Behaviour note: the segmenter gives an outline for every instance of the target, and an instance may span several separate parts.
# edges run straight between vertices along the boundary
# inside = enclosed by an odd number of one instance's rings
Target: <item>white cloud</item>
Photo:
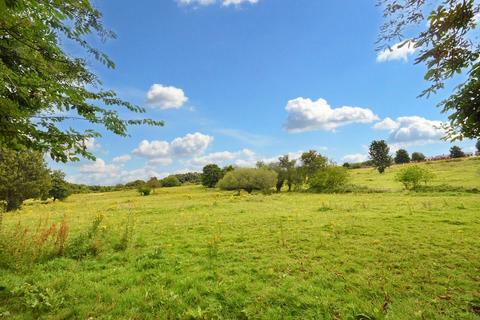
[[[442,127],[443,123],[441,121],[429,120],[419,116],[407,116],[403,117],[400,117],[395,120],[388,118],[386,118],[382,121],[375,124],[373,128],[381,130],[388,130],[390,133],[388,140],[392,145],[401,146],[416,145],[441,142],[441,139],[445,136],[446,132]]]
[[[237,6],[241,5],[245,3],[251,4],[255,4],[258,3],[258,0],[177,0],[177,4],[189,6],[187,5],[198,6],[206,6],[220,3],[223,6]]]
[[[126,155],[118,156],[113,158],[113,163],[122,163],[127,162],[131,160],[131,156],[127,154]]]
[[[387,48],[377,54],[377,62],[382,62],[396,60],[402,60],[407,63],[408,59],[408,56],[413,54],[416,50],[414,41],[408,40],[394,44],[391,48]]]
[[[139,179],[145,180],[153,176],[161,177],[168,175],[166,174],[158,173],[152,168],[148,166],[141,168],[130,170],[126,170],[122,169],[121,165],[108,164],[102,159],[98,158],[95,162],[84,164],[78,170],[79,174],[71,176],[69,180],[75,183],[97,184],[102,185],[113,185],[119,183],[124,183]]]
[[[238,165],[238,163],[243,164],[247,162],[251,163],[252,161],[256,162],[255,153],[248,149],[244,149],[236,152],[224,151],[211,153],[203,156],[195,157],[189,162],[193,166],[204,166],[208,164],[213,163],[221,165],[225,165],[228,163],[232,163]]]
[[[95,141],[95,138],[91,137],[84,140],[84,144],[87,150],[91,152],[96,151],[101,148],[101,145]]]
[[[143,140],[136,149],[133,150],[133,154],[143,157],[148,158],[168,158],[170,155],[170,144],[165,141],[153,141]]]
[[[213,140],[213,136],[205,135],[198,132],[191,134],[187,134],[186,136],[174,139],[170,144],[171,149],[174,156],[185,157],[201,154],[206,150],[209,145]]]
[[[161,109],[177,109],[181,107],[188,101],[188,97],[186,97],[182,89],[171,86],[164,86],[160,84],[153,84],[147,93],[146,98],[148,104],[154,107],[158,107]]]
[[[341,159],[345,162],[352,163],[357,163],[366,161],[369,159],[368,155],[364,154],[356,153],[358,154],[350,154],[346,155]]]
[[[289,101],[285,109],[288,113],[288,117],[285,126],[288,132],[301,132],[317,130],[322,130],[333,131],[339,127],[355,123],[370,123],[379,119],[370,109],[364,108],[345,106],[333,109],[324,99],[313,100],[300,97]]]
[[[214,138],[211,136],[197,132],[185,135],[185,136],[176,138],[171,142],[155,140],[151,141],[145,140],[141,141],[137,148],[132,151],[133,154],[141,157],[149,159],[148,164],[151,165],[160,165],[165,166],[171,164],[174,158],[186,158],[199,156],[204,153]]]

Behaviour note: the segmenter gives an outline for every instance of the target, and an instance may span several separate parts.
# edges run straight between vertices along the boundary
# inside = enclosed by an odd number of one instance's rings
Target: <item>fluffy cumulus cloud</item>
[[[426,144],[439,142],[445,136],[446,132],[442,127],[443,123],[441,121],[429,120],[419,116],[406,116],[404,117],[400,117],[394,120],[388,117],[374,125],[374,128],[380,130],[387,130],[390,134],[388,140],[391,144],[401,146]]]
[[[333,108],[323,99],[314,100],[301,97],[288,101],[286,109],[288,116],[285,126],[288,132],[301,132],[319,130],[333,131],[339,127],[355,123],[370,123],[378,119],[371,109],[365,108],[347,106],[343,106],[338,108]]]
[[[198,133],[188,134],[186,136],[177,138],[173,140],[170,144],[171,150],[174,156],[182,157],[186,157],[203,153],[209,145],[213,140],[212,136],[202,134],[197,132]]]
[[[346,155],[341,159],[345,162],[352,163],[356,163],[363,162],[368,160],[368,155],[364,154],[356,153],[358,154],[350,154]]]
[[[136,149],[134,149],[132,153],[139,156],[152,159],[157,158],[166,158],[170,157],[170,144],[165,141],[154,141],[142,140]]]
[[[377,62],[383,62],[395,60],[402,60],[407,62],[410,55],[414,54],[416,50],[414,41],[403,41],[395,44],[391,47],[384,50],[378,53],[377,58]]]
[[[180,108],[188,101],[188,97],[186,97],[184,92],[182,89],[171,86],[164,86],[160,84],[153,84],[147,93],[146,98],[147,104],[153,107],[158,107],[161,109],[176,109]]]
[[[180,5],[191,6],[207,6],[215,4],[220,4],[223,6],[238,6],[244,4],[255,4],[259,1],[257,0],[177,0],[177,1]]]
[[[152,141],[144,140],[133,150],[132,154],[149,159],[149,164],[156,165],[168,165],[172,163],[172,158],[187,158],[197,156],[204,153],[213,140],[213,137],[211,136],[196,132],[185,135],[185,136],[176,138],[170,142],[156,140]]]

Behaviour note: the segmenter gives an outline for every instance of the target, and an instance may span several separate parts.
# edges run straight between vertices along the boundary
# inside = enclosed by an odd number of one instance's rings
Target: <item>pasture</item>
[[[142,197],[135,191],[81,194],[73,195],[64,202],[47,203],[29,202],[19,212],[4,214],[1,237],[17,239],[9,245],[16,250],[5,250],[5,239],[1,259],[11,259],[0,268],[0,319],[15,319],[342,319],[480,319],[480,194],[472,192],[403,192],[399,183],[393,181],[393,174],[398,168],[394,167],[381,175],[369,169],[351,170],[352,183],[389,190],[381,193],[318,194],[299,192],[273,194],[224,192],[199,186],[188,186],[158,189],[152,196]],[[90,228],[95,221],[100,221],[94,237],[95,252],[78,259],[38,254],[32,251],[55,247],[56,238],[48,239],[36,246],[54,222],[58,228],[62,220],[68,228],[68,241]],[[468,188],[479,187],[478,176],[480,161],[473,159],[465,161],[441,162],[429,165],[436,175],[433,185],[449,184]],[[36,262],[30,261],[31,256],[42,256]]]

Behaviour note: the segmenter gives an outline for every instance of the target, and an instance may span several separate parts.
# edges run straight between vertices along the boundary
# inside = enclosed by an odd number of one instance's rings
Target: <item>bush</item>
[[[142,186],[137,189],[140,194],[140,195],[144,196],[148,196],[152,193],[152,189],[150,187],[146,186]]]
[[[258,190],[267,191],[275,186],[277,181],[277,173],[271,170],[264,168],[241,168],[227,173],[218,183],[218,187],[223,190],[244,190],[250,193],[254,190]]]
[[[161,186],[164,187],[173,187],[180,186],[181,184],[181,183],[177,177],[173,176],[169,176],[161,180]]]
[[[434,176],[432,172],[427,168],[415,165],[403,169],[396,174],[396,180],[402,183],[407,190],[417,189],[422,182],[426,185]]]
[[[330,166],[320,170],[310,179],[309,184],[309,190],[316,192],[329,192],[338,191],[345,186],[348,181],[349,176],[347,168],[334,166]]]

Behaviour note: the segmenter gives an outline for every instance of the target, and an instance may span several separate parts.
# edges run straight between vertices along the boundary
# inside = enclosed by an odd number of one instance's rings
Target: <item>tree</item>
[[[381,140],[377,141],[375,139],[370,145],[369,150],[369,154],[372,161],[374,167],[376,167],[379,173],[383,173],[387,167],[388,168],[391,165],[392,161],[391,157],[389,155],[389,148],[385,141]]]
[[[235,170],[235,168],[231,165],[229,165],[222,168],[222,177],[226,175],[227,173]]]
[[[203,185],[209,188],[214,188],[217,183],[222,177],[222,170],[215,164],[209,164],[204,167],[202,171],[202,185]]]
[[[218,183],[218,187],[223,190],[244,190],[250,193],[255,190],[259,190],[266,191],[274,187],[277,181],[277,174],[273,171],[266,168],[240,168],[226,174]]]
[[[465,157],[465,154],[460,147],[456,146],[452,146],[450,149],[450,157],[453,158],[460,158]]]
[[[65,180],[65,173],[59,170],[53,170],[50,175],[51,179],[51,188],[49,191],[48,195],[53,198],[54,201],[58,199],[59,200],[63,200],[67,198],[71,193],[68,183]]]
[[[288,155],[283,155],[285,156],[279,157],[279,166],[282,172],[280,173],[287,184],[289,193],[292,189],[292,185],[300,184],[303,180],[303,179],[295,165],[296,165],[296,160],[294,159],[290,160]]]
[[[425,161],[426,158],[424,154],[419,152],[413,152],[411,158],[412,161],[415,162],[420,162]]]
[[[155,177],[151,177],[146,183],[146,186],[151,189],[154,194],[156,188],[160,188],[162,185],[160,181]]]
[[[479,139],[476,143],[476,150],[477,148],[476,154],[479,155],[480,155],[480,141]]]
[[[429,181],[433,179],[434,175],[428,168],[422,167],[416,165],[412,165],[401,170],[396,174],[395,179],[400,182],[404,185],[405,189],[410,190],[415,189],[419,187],[421,182],[422,182],[426,185]]]
[[[78,155],[91,159],[95,158],[87,148],[87,140],[101,135],[96,131],[89,129],[79,131],[71,127],[80,121],[84,121],[93,125],[99,125],[120,136],[126,136],[128,126],[141,124],[162,126],[163,122],[150,119],[122,119],[115,108],[120,107],[135,113],[144,113],[145,109],[118,98],[114,91],[103,89],[100,80],[88,67],[89,62],[86,58],[72,56],[64,50],[67,43],[85,50],[88,55],[107,67],[113,69],[115,65],[106,54],[95,49],[89,42],[96,35],[102,41],[115,37],[113,33],[104,28],[101,20],[102,14],[87,0],[38,1],[34,0],[10,0],[0,2],[0,146],[15,150],[33,150],[49,154],[54,160],[63,162],[79,160]]]
[[[378,50],[392,50],[391,45],[395,42],[401,41],[397,48],[403,46],[413,46],[419,51],[415,60],[415,64],[425,64],[427,68],[424,78],[432,84],[419,95],[427,97],[444,88],[445,81],[459,74],[463,81],[448,98],[442,101],[439,105],[443,112],[449,113],[450,126],[447,127],[447,137],[453,140],[467,138],[475,139],[480,137],[480,45],[479,38],[471,34],[477,26],[477,18],[480,10],[480,4],[474,0],[448,0],[444,1],[406,0],[378,0],[383,6],[386,20],[380,31]],[[409,40],[404,38],[405,34],[413,35]]]
[[[321,169],[310,179],[309,184],[309,190],[316,192],[329,192],[338,191],[345,186],[348,181],[349,176],[347,169],[343,167],[333,166],[328,166],[328,167]]]
[[[310,150],[301,154],[300,158],[301,162],[301,171],[303,176],[304,182],[308,182],[308,179],[316,173],[320,169],[326,167],[328,160],[316,151],[314,150]]]
[[[394,160],[396,164],[400,164],[409,163],[410,161],[410,157],[408,153],[405,149],[400,149],[396,151],[396,154]]]
[[[0,201],[6,202],[6,210],[9,211],[19,208],[24,200],[32,198],[47,198],[51,185],[51,181],[50,174],[42,154],[34,151],[15,151],[4,148],[0,148]]]
[[[176,176],[172,175],[171,176],[165,177],[165,178],[161,180],[161,186],[164,187],[173,187],[180,186],[181,184],[181,183]]]

